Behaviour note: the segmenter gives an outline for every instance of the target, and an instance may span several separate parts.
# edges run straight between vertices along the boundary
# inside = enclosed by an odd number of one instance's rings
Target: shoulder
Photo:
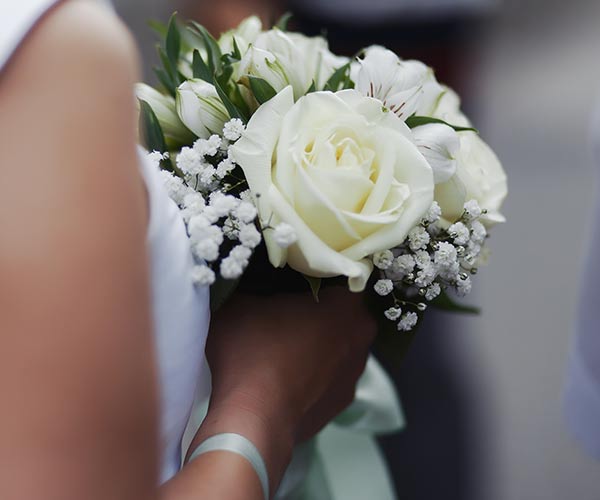
[[[125,230],[125,223],[118,213],[144,214],[144,195],[137,165],[134,83],[138,77],[135,45],[126,29],[109,9],[85,0],[67,0],[48,13],[30,34],[0,79],[0,147],[5,153],[0,164],[0,176],[20,186],[27,185],[34,195],[62,199],[66,211],[81,203],[81,186],[94,187],[86,191],[87,205],[86,215],[98,224],[110,224],[114,229]],[[65,215],[47,213],[47,217],[58,219]],[[18,163],[23,167],[15,171],[9,167]],[[138,219],[138,227],[144,229],[144,223]]]
[[[131,34],[114,13],[100,4],[87,0],[68,0],[60,4],[45,17],[32,35],[32,43],[37,45],[39,55],[45,55],[58,64],[72,64],[92,71],[92,74],[112,70],[133,78],[137,76],[138,60],[137,51]],[[70,57],[64,57],[67,53]]]
[[[99,4],[85,0],[69,0],[60,3],[38,22],[11,61],[0,79],[0,106],[3,110],[0,125],[1,132],[16,133],[15,124],[24,126],[22,132],[50,134],[55,143],[67,140],[74,145],[79,137],[87,142],[103,133],[108,139],[110,135],[130,141],[132,150],[135,143],[135,101],[133,95],[133,86],[138,77],[138,58],[135,45],[128,31],[111,11]]]
[[[97,98],[103,95],[114,95],[119,92],[124,96],[131,96],[131,87],[138,77],[138,58],[135,44],[127,29],[110,10],[99,4],[85,0],[68,0],[59,4],[42,18],[27,37],[0,79],[0,98],[9,97],[13,100],[18,100],[19,96],[41,92],[48,97],[55,96],[48,104],[64,98],[67,92],[71,103],[86,97],[82,89],[86,89],[87,98],[93,93]]]

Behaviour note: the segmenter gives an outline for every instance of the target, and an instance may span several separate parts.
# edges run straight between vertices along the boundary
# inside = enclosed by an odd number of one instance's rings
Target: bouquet
[[[162,66],[156,70],[160,88],[139,84],[136,90],[140,105],[140,135],[150,157],[160,167],[168,193],[181,209],[197,264],[192,275],[197,284],[211,286],[213,308],[220,306],[241,282],[277,292],[282,283],[299,279],[318,298],[320,287],[343,280],[352,292],[364,292],[385,329],[398,337],[414,331],[429,304],[446,309],[472,311],[450,297],[468,295],[479,266],[487,260],[488,229],[505,219],[499,211],[507,192],[506,176],[499,161],[461,110],[457,93],[437,81],[431,68],[416,60],[403,60],[382,46],[370,46],[351,59],[332,54],[325,39],[287,31],[285,18],[267,31],[255,16],[216,39],[202,26],[192,21],[185,27],[173,17],[167,26],[154,25],[164,39],[159,49]]]

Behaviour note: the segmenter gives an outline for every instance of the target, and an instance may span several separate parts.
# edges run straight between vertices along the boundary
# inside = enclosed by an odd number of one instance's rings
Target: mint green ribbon
[[[392,482],[383,456],[375,440],[376,435],[399,431],[404,425],[404,418],[395,388],[388,375],[374,357],[370,357],[364,373],[358,382],[355,401],[315,438],[296,449],[291,463],[276,495],[275,500],[363,500],[369,498],[380,500],[396,500]]]

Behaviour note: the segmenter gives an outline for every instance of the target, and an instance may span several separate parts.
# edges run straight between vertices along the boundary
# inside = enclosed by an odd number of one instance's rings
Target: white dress
[[[190,415],[195,395],[208,397],[210,389],[210,378],[204,355],[204,350],[209,320],[209,297],[207,288],[195,288],[190,278],[193,264],[185,228],[177,207],[164,190],[158,171],[140,155],[140,168],[147,185],[150,215],[147,234],[147,242],[150,259],[150,270],[155,343],[159,367],[159,383],[161,399],[160,437],[161,441],[161,482],[170,478],[179,470],[181,462],[181,440]],[[27,0],[15,1],[1,0],[0,5],[0,72],[33,27],[54,6],[58,4],[58,0]]]

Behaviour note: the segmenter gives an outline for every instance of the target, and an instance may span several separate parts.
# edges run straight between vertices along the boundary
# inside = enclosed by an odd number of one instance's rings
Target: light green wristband
[[[222,433],[211,437],[202,442],[195,450],[190,457],[189,462],[206,453],[214,451],[228,451],[242,456],[251,464],[257,475],[261,484],[263,491],[265,500],[269,500],[269,482],[267,469],[263,459],[255,445],[249,440],[242,435],[231,433]]]

